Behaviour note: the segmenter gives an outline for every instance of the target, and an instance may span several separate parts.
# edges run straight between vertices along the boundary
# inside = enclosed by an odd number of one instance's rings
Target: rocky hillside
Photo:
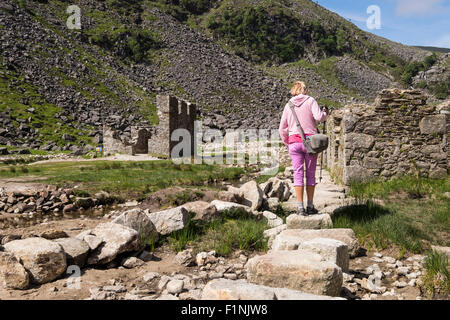
[[[377,91],[392,86],[417,84],[412,78],[422,72],[430,72],[433,64],[423,62],[430,52],[394,43],[361,31],[348,21],[308,0],[243,1],[239,0],[173,0],[141,1],[108,0],[100,1],[86,0],[62,1],[4,0],[0,5],[0,145],[49,150],[87,150],[102,142],[101,126],[104,122],[116,128],[125,140],[130,134],[130,126],[141,123],[156,123],[155,97],[159,93],[170,93],[195,103],[199,106],[201,116],[209,126],[221,128],[277,127],[283,103],[288,98],[288,86],[293,80],[304,79],[321,104],[340,106],[350,101],[366,102],[373,99]],[[78,5],[81,9],[81,30],[70,30],[66,24],[69,15],[66,10],[69,5]],[[446,93],[444,86],[439,97]]]

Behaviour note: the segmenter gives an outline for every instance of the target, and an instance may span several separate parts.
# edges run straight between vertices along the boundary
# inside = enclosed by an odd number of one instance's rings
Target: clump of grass
[[[421,287],[425,294],[431,298],[441,298],[448,299],[450,295],[450,279],[449,264],[448,257],[443,253],[438,252],[433,250],[434,251],[429,252],[425,259],[425,265],[424,265],[426,272],[423,278],[423,284]]]
[[[263,232],[267,229],[267,223],[263,220],[259,220],[250,214],[242,210],[230,210],[222,214],[220,218],[215,219],[208,223],[197,221],[190,219],[187,225],[184,229],[174,232],[168,237],[168,242],[172,249],[178,252],[184,249],[188,246],[193,246],[199,251],[208,251],[215,250],[218,255],[223,256],[230,256],[234,250],[267,250],[267,239],[264,238]]]

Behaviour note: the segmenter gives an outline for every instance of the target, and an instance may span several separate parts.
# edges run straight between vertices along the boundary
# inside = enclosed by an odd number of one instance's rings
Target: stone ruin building
[[[105,154],[123,153],[132,155],[139,154],[149,154],[170,158],[173,147],[179,143],[178,141],[171,141],[170,137],[176,129],[186,129],[190,133],[191,139],[191,154],[187,155],[181,154],[176,156],[190,156],[194,155],[194,123],[197,111],[195,105],[168,95],[157,95],[156,100],[157,112],[159,120],[158,125],[134,127],[131,128],[131,139],[121,139],[119,132],[107,126],[103,127],[103,146]]]
[[[353,104],[333,112],[327,122],[327,133],[330,138],[329,148],[324,155],[325,162],[336,180],[347,185],[353,181],[360,181],[376,177],[387,178],[404,175],[411,175],[434,178],[444,178],[447,174],[449,166],[448,160],[450,119],[449,114],[449,101],[437,106],[427,103],[427,98],[421,91],[412,90],[387,89],[382,91],[372,105]]]

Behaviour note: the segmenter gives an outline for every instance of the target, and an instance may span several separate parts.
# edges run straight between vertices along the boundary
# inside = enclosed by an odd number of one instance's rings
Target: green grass
[[[164,160],[141,162],[111,161],[98,160],[86,162],[59,162],[31,165],[27,166],[29,172],[23,172],[16,166],[0,169],[0,178],[7,177],[23,177],[30,176],[27,181],[33,181],[34,176],[39,182],[60,185],[82,184],[80,188],[92,194],[101,190],[106,191],[119,196],[136,198],[161,189],[173,186],[182,186],[203,185],[205,181],[222,180],[234,180],[244,172],[244,169],[209,165],[188,165],[184,164],[178,165],[174,164],[170,161]]]
[[[62,139],[62,134],[69,134],[76,138],[75,144],[87,144],[92,143],[92,138],[88,136],[89,126],[81,130],[76,129],[74,123],[62,123],[56,116],[63,111],[61,108],[48,102],[43,96],[38,93],[37,87],[26,82],[23,76],[15,72],[0,66],[0,108],[0,112],[7,112],[15,119],[32,119],[27,125],[38,130],[40,139],[44,144],[51,141],[56,143],[61,147],[66,144]],[[19,124],[16,120],[12,120],[13,125],[18,128]],[[36,110],[33,112],[27,111],[31,108]],[[0,57],[0,65],[2,61]]]
[[[448,176],[444,179],[440,179],[418,178],[410,176],[406,176],[394,179],[387,181],[375,180],[365,183],[353,183],[350,188],[351,190],[349,195],[358,199],[361,198],[384,198],[399,192],[407,193],[410,197],[415,198],[429,197],[434,196],[441,199],[447,198],[443,194],[450,190],[450,176]]]
[[[386,249],[393,243],[407,250],[418,253],[422,251],[423,249],[420,239],[428,237],[421,230],[411,225],[406,217],[391,210],[368,201],[366,204],[362,204],[349,206],[337,214],[333,215],[333,224],[335,228],[349,228],[353,229],[362,245],[369,249],[374,248]]]
[[[223,256],[230,256],[234,250],[257,251],[267,251],[267,239],[264,238],[263,232],[268,228],[267,223],[263,220],[258,220],[253,216],[242,210],[231,210],[227,212],[222,213],[220,217],[208,223],[197,221],[190,219],[187,225],[184,229],[175,232],[168,236],[167,240],[171,248],[178,252],[188,247],[194,247],[196,251],[208,251],[215,250],[218,255]]]
[[[351,185],[349,196],[356,197],[356,204],[346,207],[340,212],[333,216],[334,228],[352,228],[362,243],[370,248],[374,247],[383,249],[395,244],[402,250],[417,253],[422,253],[429,249],[431,245],[437,245],[450,246],[448,236],[450,229],[450,200],[444,194],[449,188],[449,178],[438,180],[408,177],[404,177],[383,182],[373,181],[366,183],[359,183]],[[376,204],[373,199],[383,200],[383,205]]]
[[[423,283],[422,287],[424,290],[426,295],[431,299],[440,298],[448,299],[450,295],[450,274],[449,267],[450,269],[448,258],[445,254],[434,251],[430,251],[426,257],[424,266],[426,271],[422,279]]]

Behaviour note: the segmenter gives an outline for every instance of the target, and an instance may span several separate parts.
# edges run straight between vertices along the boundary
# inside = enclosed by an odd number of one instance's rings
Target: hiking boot
[[[307,207],[306,212],[307,215],[311,215],[318,214],[318,210],[313,206],[311,207]]]
[[[298,210],[297,214],[302,216],[306,216],[307,215],[306,210],[302,207],[303,208],[298,208]]]

